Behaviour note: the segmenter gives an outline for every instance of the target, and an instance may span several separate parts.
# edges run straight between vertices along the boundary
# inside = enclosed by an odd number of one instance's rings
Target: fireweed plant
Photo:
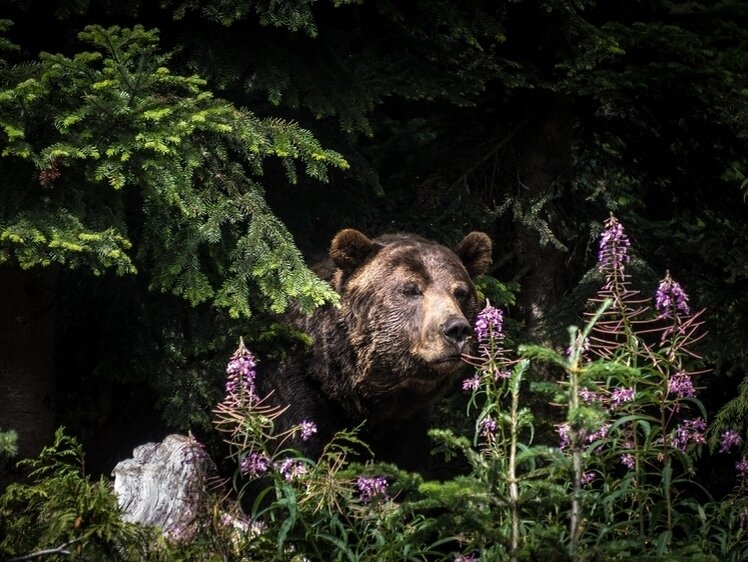
[[[506,347],[503,310],[488,303],[475,322],[476,355],[463,357],[475,370],[461,385],[468,397],[467,414],[474,422],[473,435],[460,435],[449,429],[433,429],[430,433],[440,453],[463,458],[468,468],[451,479],[430,482],[390,465],[352,463],[351,451],[360,444],[355,430],[337,435],[318,461],[303,459],[287,446],[292,435],[304,439],[315,432],[314,420],[302,420],[286,432],[276,432],[274,420],[283,412],[255,393],[255,359],[242,342],[228,364],[225,400],[215,409],[215,425],[224,435],[238,469],[234,484],[241,497],[249,481],[257,498],[248,513],[255,526],[245,550],[249,559],[482,561],[643,559],[650,560],[748,560],[748,461],[735,453],[743,438],[732,429],[721,432],[718,454],[734,456],[737,483],[734,492],[716,502],[696,480],[695,463],[706,441],[706,412],[696,393],[706,373],[694,348],[703,335],[702,311],[693,311],[683,287],[667,272],[650,298],[633,289],[628,271],[630,242],[622,226],[613,215],[605,223],[599,244],[598,267],[602,286],[589,301],[584,328],[571,327],[565,352],[527,344],[514,351]],[[556,437],[536,444],[533,413],[521,403],[529,391],[548,395],[557,414]],[[534,372],[555,373],[556,381],[531,382]]]
[[[225,398],[215,409],[215,425],[230,447],[232,459],[238,467],[233,483],[240,499],[245,495],[252,496],[251,506],[244,504],[254,531],[243,537],[243,560],[320,560],[425,560],[429,549],[419,549],[420,540],[413,538],[422,526],[422,516],[410,522],[403,522],[395,498],[398,488],[410,486],[419,479],[393,466],[360,465],[350,461],[351,453],[367,446],[357,438],[357,428],[338,433],[316,461],[304,458],[288,444],[294,435],[305,441],[318,430],[313,420],[302,420],[287,431],[277,431],[275,422],[285,409],[267,405],[269,396],[259,397],[254,383],[256,360],[242,341],[228,363]],[[392,479],[398,479],[400,486],[389,486]]]
[[[746,560],[748,553],[744,529],[748,524],[748,502],[743,498],[748,486],[748,459],[736,460],[738,485],[732,495],[716,503],[695,478],[695,461],[706,441],[706,412],[697,395],[700,378],[708,372],[697,368],[701,359],[693,350],[703,335],[702,311],[693,312],[683,288],[667,273],[650,299],[633,290],[627,268],[631,243],[619,221],[613,215],[605,222],[599,245],[598,268],[603,284],[589,301],[584,328],[570,327],[570,339],[565,354],[540,346],[520,346],[516,355],[504,348],[503,313],[488,304],[476,321],[477,356],[469,358],[477,373],[463,382],[463,389],[471,393],[469,407],[476,415],[475,435],[470,445],[446,431],[433,433],[462,451],[470,461],[473,490],[463,489],[465,498],[473,498],[471,516],[475,530],[460,534],[465,556],[481,555],[481,560],[569,559],[582,560],[640,557],[662,560]],[[556,446],[533,445],[533,415],[520,405],[521,391],[532,390],[553,394],[552,403],[560,412]],[[558,374],[556,383],[523,384],[535,365]],[[743,438],[731,429],[721,433],[719,453],[732,454]],[[491,500],[479,502],[481,493]]]
[[[712,501],[708,492],[695,480],[695,461],[706,441],[706,412],[697,395],[699,378],[707,373],[696,368],[701,359],[692,348],[703,337],[701,311],[693,312],[683,289],[667,272],[652,298],[646,298],[632,288],[626,268],[629,261],[630,242],[621,224],[612,215],[605,223],[599,246],[598,267],[604,282],[590,302],[585,329],[570,328],[570,344],[564,356],[543,348],[527,346],[519,349],[522,357],[551,364],[563,373],[554,402],[565,410],[565,419],[557,426],[561,456],[555,459],[556,466],[567,469],[569,501],[563,509],[568,531],[565,542],[570,559],[591,559],[602,556],[649,556],[658,559],[745,559],[746,545],[723,504]],[[727,454],[743,440],[735,431],[727,431],[722,435],[720,452]]]

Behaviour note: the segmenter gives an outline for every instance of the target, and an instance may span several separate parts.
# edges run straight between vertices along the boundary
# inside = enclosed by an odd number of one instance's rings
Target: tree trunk
[[[44,446],[51,443],[55,427],[55,381],[54,358],[57,284],[59,271],[57,267],[37,268],[25,271],[2,265],[0,269],[0,430],[14,429],[18,434],[19,458],[36,456]],[[11,475],[4,463],[0,463],[0,488],[4,487]]]
[[[523,315],[528,337],[544,344],[547,335],[545,329],[549,311],[557,304],[564,289],[560,281],[565,274],[565,261],[568,256],[567,250],[547,238],[553,237],[554,224],[557,220],[554,204],[554,191],[561,189],[556,185],[569,167],[571,158],[571,124],[562,106],[555,105],[551,107],[546,115],[540,117],[542,122],[528,126],[518,141],[522,162],[519,169],[521,185],[519,197],[525,214],[531,220],[517,223],[516,244],[516,253],[523,267],[524,275],[520,280],[521,286],[518,303]],[[538,218],[547,222],[551,230],[544,233],[540,219],[532,225],[531,208],[543,198],[548,198],[542,206],[543,211],[537,213]]]

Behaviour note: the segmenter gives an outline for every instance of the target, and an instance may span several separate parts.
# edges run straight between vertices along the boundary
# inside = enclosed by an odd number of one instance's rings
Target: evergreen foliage
[[[0,457],[7,456],[14,457],[17,453],[17,434],[13,429],[8,431],[0,431]]]
[[[314,2],[310,0],[297,0],[293,2],[282,2],[262,1],[253,3],[234,0],[223,0],[207,2],[200,2],[193,0],[181,1],[174,0],[164,3],[168,6],[174,6],[174,17],[181,20],[187,12],[197,10],[209,21],[213,21],[227,27],[255,12],[261,25],[268,25],[285,28],[294,32],[302,31],[314,38],[318,32],[311,6]],[[332,3],[335,7],[356,2],[359,0],[333,0]]]
[[[149,538],[148,531],[123,521],[115,499],[106,480],[91,481],[83,474],[83,454],[80,444],[59,429],[56,434],[54,444],[44,450],[37,459],[28,459],[22,462],[30,470],[29,483],[11,485],[0,498],[0,555],[5,559],[25,560],[53,556],[84,560],[132,560],[141,559],[140,553]]]
[[[346,166],[340,154],[322,148],[312,134],[291,122],[276,118],[263,119],[214,97],[199,77],[174,75],[168,68],[169,56],[157,52],[158,34],[138,26],[129,29],[89,27],[79,37],[95,49],[72,56],[42,54],[40,63],[28,68],[0,93],[0,124],[4,133],[2,157],[20,177],[3,191],[0,261],[15,261],[24,269],[58,263],[70,268],[87,267],[97,274],[111,268],[119,274],[147,272],[153,290],[173,293],[196,305],[207,301],[237,317],[250,315],[253,308],[282,312],[293,298],[305,312],[336,297],[307,269],[286,228],[267,208],[261,186],[250,177],[263,174],[263,162],[272,155],[279,158],[291,183],[297,182],[297,165],[310,177],[325,181],[328,166]]]

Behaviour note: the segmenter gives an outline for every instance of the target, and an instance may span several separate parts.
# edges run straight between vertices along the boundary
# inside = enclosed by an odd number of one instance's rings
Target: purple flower
[[[748,509],[744,508],[740,511],[739,516],[739,524],[740,528],[745,528],[748,523]]]
[[[740,476],[748,476],[748,461],[745,457],[740,461],[736,462],[736,470]]]
[[[303,461],[297,460],[290,457],[279,462],[276,466],[278,470],[286,481],[290,481],[306,474],[307,472],[307,468]]]
[[[579,390],[579,395],[585,403],[590,403],[599,400],[599,396],[596,392],[592,391],[585,387]]]
[[[473,391],[479,388],[480,384],[480,376],[477,374],[472,377],[464,380],[462,384],[462,389],[465,391]]]
[[[238,395],[248,395],[253,398],[255,395],[256,360],[252,354],[247,350],[242,341],[238,349],[229,361],[226,371],[228,375],[225,387],[227,397],[232,398]]]
[[[488,304],[476,317],[474,334],[478,342],[485,343],[491,336],[495,339],[503,339],[503,314],[501,310]]]
[[[695,391],[692,380],[690,375],[681,372],[674,375],[668,381],[668,394],[673,394],[679,398],[695,397]]]
[[[596,478],[596,473],[593,471],[588,471],[583,474],[581,478],[581,484],[588,484],[595,480]]]
[[[737,432],[733,430],[728,430],[723,432],[721,436],[720,443],[721,446],[719,450],[720,453],[727,452],[732,448],[741,444],[743,440],[741,436]]]
[[[589,338],[584,338],[581,343],[582,343],[580,351],[580,354],[583,358],[590,349],[590,343]],[[578,338],[574,345],[570,346],[565,350],[565,355],[570,358],[574,350],[574,346],[579,344],[579,340]]]
[[[226,370],[227,374],[232,375],[236,374],[245,376],[246,377],[254,377],[254,369],[256,365],[256,361],[250,352],[247,351],[246,353],[232,358],[229,362]]]
[[[503,379],[509,379],[511,376],[511,371],[507,369],[496,369],[494,373],[494,379],[497,381]]]
[[[253,520],[242,514],[236,514],[222,513],[219,522],[222,527],[233,530],[238,531],[251,537],[256,537],[260,535],[266,530],[267,526],[266,522]]]
[[[603,231],[599,241],[599,250],[598,255],[599,271],[608,275],[615,273],[622,277],[625,264],[629,261],[628,252],[630,246],[630,242],[624,231],[622,226],[612,214],[609,219],[605,221]]]
[[[242,474],[254,478],[264,473],[269,469],[270,461],[265,455],[258,453],[251,453],[242,459],[240,467]]]
[[[356,484],[361,502],[367,503],[376,498],[386,498],[388,485],[386,477],[374,477],[358,476]]]
[[[200,442],[190,433],[187,441],[182,449],[182,465],[196,465],[208,459],[207,453],[203,444]]]
[[[661,280],[655,296],[655,308],[660,315],[660,318],[672,318],[679,319],[679,314],[686,315],[690,315],[690,309],[688,305],[688,297],[679,284],[671,278],[669,272],[667,272],[665,278]]]
[[[460,554],[456,556],[455,557],[454,562],[478,562],[478,559],[477,559],[475,554]]]
[[[164,530],[167,537],[172,541],[176,543],[185,543],[190,541],[194,537],[195,529],[191,524],[180,524],[178,523]]]
[[[491,437],[497,428],[497,423],[491,416],[487,416],[480,421],[479,425],[481,429],[481,433],[487,438]]]
[[[677,448],[685,452],[690,444],[704,444],[706,440],[703,433],[706,428],[706,423],[700,418],[689,420],[684,420],[683,423],[676,427],[671,437],[672,446]]]
[[[575,437],[575,447],[583,442],[591,444],[598,440],[605,438],[612,424],[604,423],[596,431],[590,431],[586,429],[577,430]],[[571,425],[567,422],[559,425],[556,430],[559,435],[559,449],[564,450],[572,444]]]
[[[318,430],[317,425],[313,422],[308,420],[304,420],[299,424],[300,432],[301,432],[300,437],[302,441],[306,441],[312,437]]]
[[[606,437],[611,426],[611,424],[607,423],[609,424],[604,424],[596,431],[588,435],[586,439],[588,443],[592,443],[597,440],[602,439]]]
[[[611,399],[611,408],[615,409],[625,402],[629,402],[634,400],[635,394],[635,390],[632,388],[617,388],[612,391],[610,401]]]
[[[620,459],[621,463],[629,469],[632,470],[636,467],[636,458],[632,455],[627,453],[622,455]]]

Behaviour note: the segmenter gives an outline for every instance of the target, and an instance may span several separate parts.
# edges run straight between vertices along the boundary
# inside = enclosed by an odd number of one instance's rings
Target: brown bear
[[[310,458],[317,457],[336,431],[363,425],[361,438],[370,445],[377,459],[397,463],[404,468],[424,471],[428,456],[427,430],[432,403],[455,385],[457,376],[465,365],[460,356],[471,348],[472,323],[480,307],[473,278],[486,272],[491,260],[492,242],[486,234],[478,232],[469,233],[453,250],[413,234],[391,234],[372,239],[351,228],[338,233],[332,241],[328,260],[318,268],[340,295],[340,305],[323,307],[310,316],[295,314],[290,317],[291,324],[313,337],[313,343],[302,351],[293,352],[268,372],[259,365],[257,380],[260,396],[271,392],[273,403],[289,405],[282,422],[286,428],[305,420],[315,422],[318,432],[306,441],[297,440],[293,445]]]

